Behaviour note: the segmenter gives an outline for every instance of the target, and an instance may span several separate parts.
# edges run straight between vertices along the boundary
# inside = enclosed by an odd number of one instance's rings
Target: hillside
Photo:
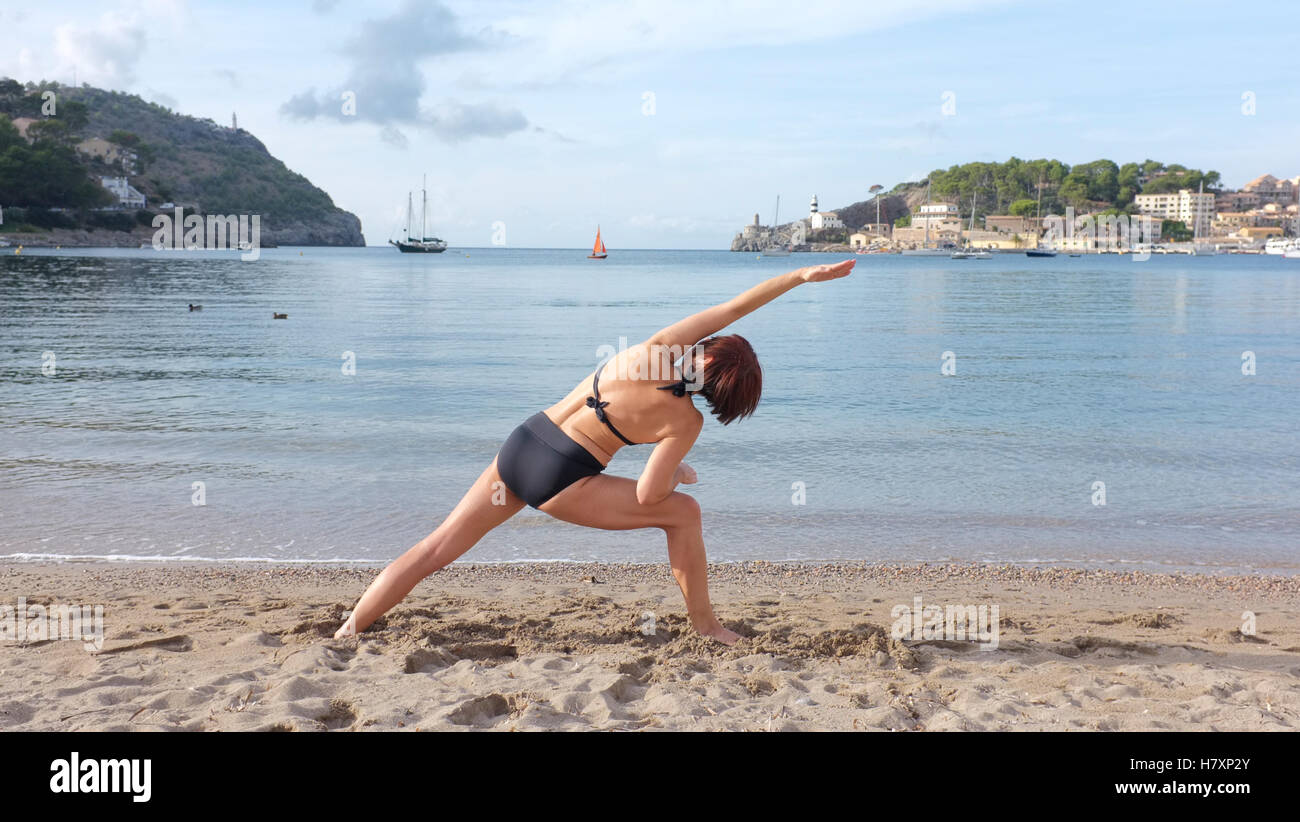
[[[1067,206],[1077,213],[1135,213],[1134,199],[1137,194],[1171,192],[1184,188],[1196,190],[1203,181],[1207,192],[1220,191],[1220,174],[1152,160],[1119,164],[1106,159],[1071,166],[1056,160],[1041,159],[1026,161],[1012,156],[1005,163],[974,162],[933,170],[924,181],[901,183],[880,195],[880,222],[894,224],[926,201],[928,182],[932,201],[956,203],[963,220],[970,219],[972,196],[975,200],[976,223],[989,214],[1013,214],[1032,217],[1038,209],[1039,184],[1042,186],[1041,214],[1064,214]],[[846,230],[818,232],[808,240],[815,242],[845,242],[851,230],[876,221],[876,199],[870,199],[832,209],[846,226]],[[757,251],[762,243],[737,234],[732,243],[732,251]],[[778,237],[789,238],[794,222],[777,227]]]
[[[59,143],[66,149],[84,140],[99,137],[139,156],[134,168],[77,153],[76,157],[89,177],[127,174],[132,185],[147,197],[149,212],[169,201],[204,214],[261,214],[261,238],[267,244],[354,246],[365,245],[358,217],[335,206],[329,195],[273,157],[256,137],[244,130],[223,127],[210,120],[182,115],[136,96],[84,86],[28,85],[21,96],[11,93],[16,83],[0,80],[0,119],[35,116],[41,126],[49,125],[41,120],[62,120],[66,129],[42,128],[32,150],[49,143],[48,155],[55,158]],[[66,203],[51,202],[58,193],[39,189],[30,174],[19,179],[19,172],[0,163],[0,193],[4,206],[70,207],[82,209],[75,217],[80,226],[95,225],[99,217],[84,210],[91,205],[83,196]],[[49,88],[58,94],[57,117],[42,118],[39,113],[39,93]]]

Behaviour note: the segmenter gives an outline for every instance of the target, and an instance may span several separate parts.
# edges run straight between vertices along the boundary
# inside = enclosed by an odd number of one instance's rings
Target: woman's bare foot
[[[704,628],[696,628],[697,632],[704,636],[709,637],[718,641],[725,645],[730,646],[734,645],[740,639],[740,635],[727,629],[719,622],[715,621],[712,626]]]
[[[347,637],[352,637],[356,636],[355,623],[355,612],[349,614],[347,619],[342,626],[338,629],[334,635],[334,639],[339,639]]]

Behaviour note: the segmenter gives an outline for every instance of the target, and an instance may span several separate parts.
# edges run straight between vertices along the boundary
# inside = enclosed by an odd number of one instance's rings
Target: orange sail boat
[[[597,236],[593,248],[593,253],[588,256],[588,259],[604,259],[608,256],[606,248],[601,238],[599,226],[598,227]]]

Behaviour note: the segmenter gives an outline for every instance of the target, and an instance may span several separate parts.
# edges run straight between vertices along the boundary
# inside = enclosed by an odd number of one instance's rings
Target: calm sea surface
[[[771,260],[727,252],[615,251],[601,263],[576,250],[453,249],[442,255],[400,255],[393,249],[280,249],[243,263],[235,252],[5,250],[0,259],[0,559],[103,557],[173,559],[387,562],[438,525],[521,419],[559,399],[596,367],[599,347],[637,342],[663,326],[784,270],[840,257],[814,254]],[[731,328],[751,339],[765,367],[764,396],[756,416],[724,428],[710,418],[691,456],[712,561],[762,559],[1004,562],[1170,570],[1300,572],[1300,261],[1260,256],[1029,259],[1018,255],[978,261],[872,255],[847,280],[801,287]],[[659,531],[602,532],[565,524],[527,508],[464,556],[469,561],[571,560],[664,561],[667,554]],[[636,477],[651,447],[619,452],[609,472]],[[345,351],[355,355],[355,376],[342,373]],[[1254,352],[1256,374],[1242,374],[1246,351]],[[956,374],[941,374],[945,352],[952,352]]]

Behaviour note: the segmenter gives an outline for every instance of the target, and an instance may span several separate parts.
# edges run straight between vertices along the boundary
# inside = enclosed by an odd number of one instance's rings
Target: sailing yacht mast
[[[1202,178],[1199,186],[1196,213],[1194,230],[1193,245],[1193,250],[1195,253],[1200,237],[1200,231],[1202,220],[1202,202],[1204,183]]]
[[[1040,177],[1037,188],[1036,224],[1035,229],[1035,248],[1038,248],[1041,244],[1042,229],[1041,214],[1041,199],[1043,184],[1043,176],[1040,172]]]
[[[448,244],[439,238],[428,236],[427,215],[428,206],[427,187],[427,174],[422,179],[422,196],[421,231],[418,237],[412,236],[413,213],[413,192],[408,189],[408,196],[406,230],[406,239],[401,242],[395,242],[390,238],[389,243],[397,247],[401,253],[440,253],[446,250]]]
[[[975,213],[977,190],[972,194],[972,211],[967,235],[966,248],[970,249],[971,237],[973,234],[973,226],[975,217]]]
[[[928,249],[930,246],[930,235],[929,228],[931,215],[928,212],[925,217],[925,239],[923,247]],[[927,205],[931,205],[931,181],[927,180]]]

